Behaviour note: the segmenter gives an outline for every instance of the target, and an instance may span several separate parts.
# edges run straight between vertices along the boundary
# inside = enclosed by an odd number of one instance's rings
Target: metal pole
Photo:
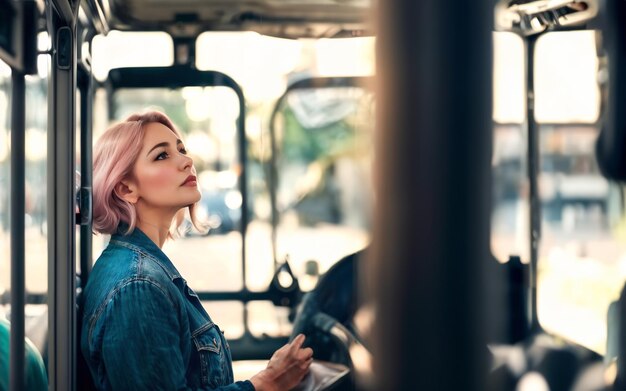
[[[241,251],[242,273],[242,292],[248,292],[247,281],[247,250],[246,246],[247,240],[247,230],[249,222],[248,209],[248,187],[247,164],[247,143],[245,125],[246,114],[245,107],[245,99],[242,90],[235,84],[234,90],[237,95],[239,103],[239,116],[237,120],[238,140],[238,148],[240,167],[239,185],[242,198],[241,213],[242,213],[240,230],[242,247]],[[244,339],[250,335],[249,326],[249,316],[248,303],[244,303],[243,308]]]
[[[81,201],[80,242],[80,257],[81,287],[85,288],[92,266],[92,237],[91,224],[92,192],[92,159],[93,119],[93,77],[90,70],[85,69],[84,71],[81,89],[81,123],[80,127],[81,131],[80,145],[81,155],[81,193],[80,197]]]
[[[378,383],[377,390],[453,390],[482,391],[486,389],[487,358],[485,331],[484,269],[490,260],[489,237],[491,182],[492,107],[491,102],[493,1],[456,2],[451,10],[449,2],[438,0],[387,0],[378,2],[377,61],[377,128],[375,134],[376,159],[375,174],[376,201],[372,250],[368,255],[368,277],[373,290],[376,315],[373,335],[374,365]]]
[[[247,292],[247,269],[246,260],[247,256],[246,241],[247,230],[249,222],[248,209],[248,197],[247,154],[247,144],[245,124],[246,113],[245,108],[245,99],[242,90],[238,87],[233,89],[238,96],[239,104],[239,116],[237,120],[239,159],[241,165],[240,170],[240,181],[239,185],[242,198],[241,214],[242,213],[240,230],[242,237],[242,282],[243,290]]]
[[[53,43],[52,70],[49,83],[48,179],[48,221],[49,319],[49,390],[54,391],[73,391],[75,387],[76,317],[75,292],[75,199],[74,191],[75,153],[75,102],[76,80],[76,27],[74,23],[68,24],[53,12],[49,12],[52,20],[49,24]]]
[[[11,126],[11,187],[10,208],[11,262],[11,321],[10,356],[11,360],[10,385],[10,391],[21,391],[25,389],[25,309],[25,222],[24,218],[25,210],[25,78],[22,72],[12,70],[12,103]]]
[[[527,107],[528,167],[530,210],[530,258],[529,281],[529,310],[530,329],[531,333],[538,332],[541,328],[538,321],[537,306],[537,280],[538,250],[541,234],[541,205],[539,195],[538,183],[539,167],[539,128],[535,119],[534,76],[534,57],[535,45],[539,35],[535,35],[525,38]]]

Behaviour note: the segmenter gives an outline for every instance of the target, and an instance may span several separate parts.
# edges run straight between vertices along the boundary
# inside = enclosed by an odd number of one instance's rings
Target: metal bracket
[[[64,70],[70,70],[72,63],[72,32],[70,28],[66,26],[62,26],[58,31],[56,47],[57,55],[57,68]]]

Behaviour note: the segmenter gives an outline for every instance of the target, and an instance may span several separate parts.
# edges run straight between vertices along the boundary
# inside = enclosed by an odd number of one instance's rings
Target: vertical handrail
[[[239,116],[237,120],[238,144],[238,149],[240,164],[240,181],[239,185],[242,198],[241,214],[242,213],[240,230],[242,237],[242,282],[243,290],[247,292],[247,267],[246,263],[247,255],[246,242],[247,230],[249,222],[248,209],[248,200],[247,149],[247,145],[245,123],[246,114],[244,93],[235,83],[234,86],[229,86],[237,95],[239,103]]]
[[[25,222],[24,218],[25,210],[25,74],[14,69],[12,73],[11,139],[11,195],[10,199],[11,273],[11,311],[10,356],[11,360],[10,391],[21,391],[25,389],[25,265]]]
[[[49,8],[49,27],[53,45],[51,75],[49,81],[48,182],[48,244],[49,336],[48,347],[49,391],[73,391],[75,387],[76,348],[75,249],[76,216],[75,211],[75,127],[76,55],[76,26],[74,22],[69,23]]]
[[[541,233],[541,205],[539,196],[538,181],[540,159],[539,152],[539,128],[535,118],[534,73],[534,55],[536,42],[540,35],[532,35],[525,38],[525,52],[526,64],[525,62],[527,101],[527,112],[526,116],[528,148],[528,171],[529,187],[530,209],[529,223],[530,244],[529,293],[529,312],[530,332],[533,333],[540,330],[537,309],[537,281],[538,259],[538,248],[540,243]]]
[[[247,281],[247,250],[246,246],[247,240],[247,230],[249,222],[248,213],[248,192],[247,147],[246,131],[245,127],[246,113],[245,99],[242,90],[237,83],[236,84],[233,79],[229,86],[237,94],[239,105],[239,115],[237,119],[238,145],[238,150],[240,165],[239,187],[242,199],[241,212],[241,224],[240,228],[242,244],[241,254],[242,270],[242,291],[248,292]],[[250,335],[249,326],[249,313],[247,303],[243,304],[243,323],[245,336]],[[220,78],[225,75],[221,75]]]
[[[81,218],[80,225],[80,257],[81,287],[84,288],[88,280],[92,265],[92,254],[93,240],[91,228],[92,206],[92,190],[93,174],[92,164],[93,114],[93,87],[94,83],[93,76],[90,69],[83,69],[84,73],[79,87],[81,92],[81,104],[80,129],[81,133],[80,142],[81,160],[80,164],[81,168],[80,213]]]

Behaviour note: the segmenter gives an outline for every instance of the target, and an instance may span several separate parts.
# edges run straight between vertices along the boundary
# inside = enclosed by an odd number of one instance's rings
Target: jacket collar
[[[116,233],[112,235],[111,242],[118,244],[136,251],[141,252],[150,256],[159,264],[172,280],[178,278],[182,278],[180,274],[170,260],[156,244],[144,233],[137,227],[131,232],[127,233],[129,226],[125,223],[120,223]]]

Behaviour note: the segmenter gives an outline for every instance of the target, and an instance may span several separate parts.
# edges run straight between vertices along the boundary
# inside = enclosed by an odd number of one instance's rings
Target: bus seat
[[[37,353],[41,352],[42,363],[44,364],[44,373],[47,373],[48,355],[48,314],[47,310],[40,315],[28,322],[26,332],[28,340],[32,340],[31,344],[33,348]],[[82,321],[82,307],[77,305],[77,332],[76,355],[76,369],[77,391],[93,391],[97,390],[94,383],[89,369],[80,349],[80,340]],[[80,288],[77,292],[77,303],[81,301]],[[0,379],[0,391],[8,390],[8,383],[6,388],[2,388],[2,379]]]
[[[320,313],[328,316],[347,328],[355,337],[357,333],[352,324],[352,320],[359,307],[358,280],[359,259],[363,257],[365,249],[342,258],[335,264],[322,276],[313,290],[305,295],[298,309],[294,323],[291,339],[300,333],[307,335],[306,345],[313,347],[315,358],[328,361],[335,361],[334,355],[336,347],[333,341],[324,333],[320,333],[318,328],[314,327],[313,319]]]
[[[27,338],[25,339],[26,375],[26,391],[44,391],[48,389],[48,385],[47,372],[41,355],[33,343]],[[9,366],[10,344],[10,323],[4,319],[0,319],[0,391],[8,391],[9,387]]]

